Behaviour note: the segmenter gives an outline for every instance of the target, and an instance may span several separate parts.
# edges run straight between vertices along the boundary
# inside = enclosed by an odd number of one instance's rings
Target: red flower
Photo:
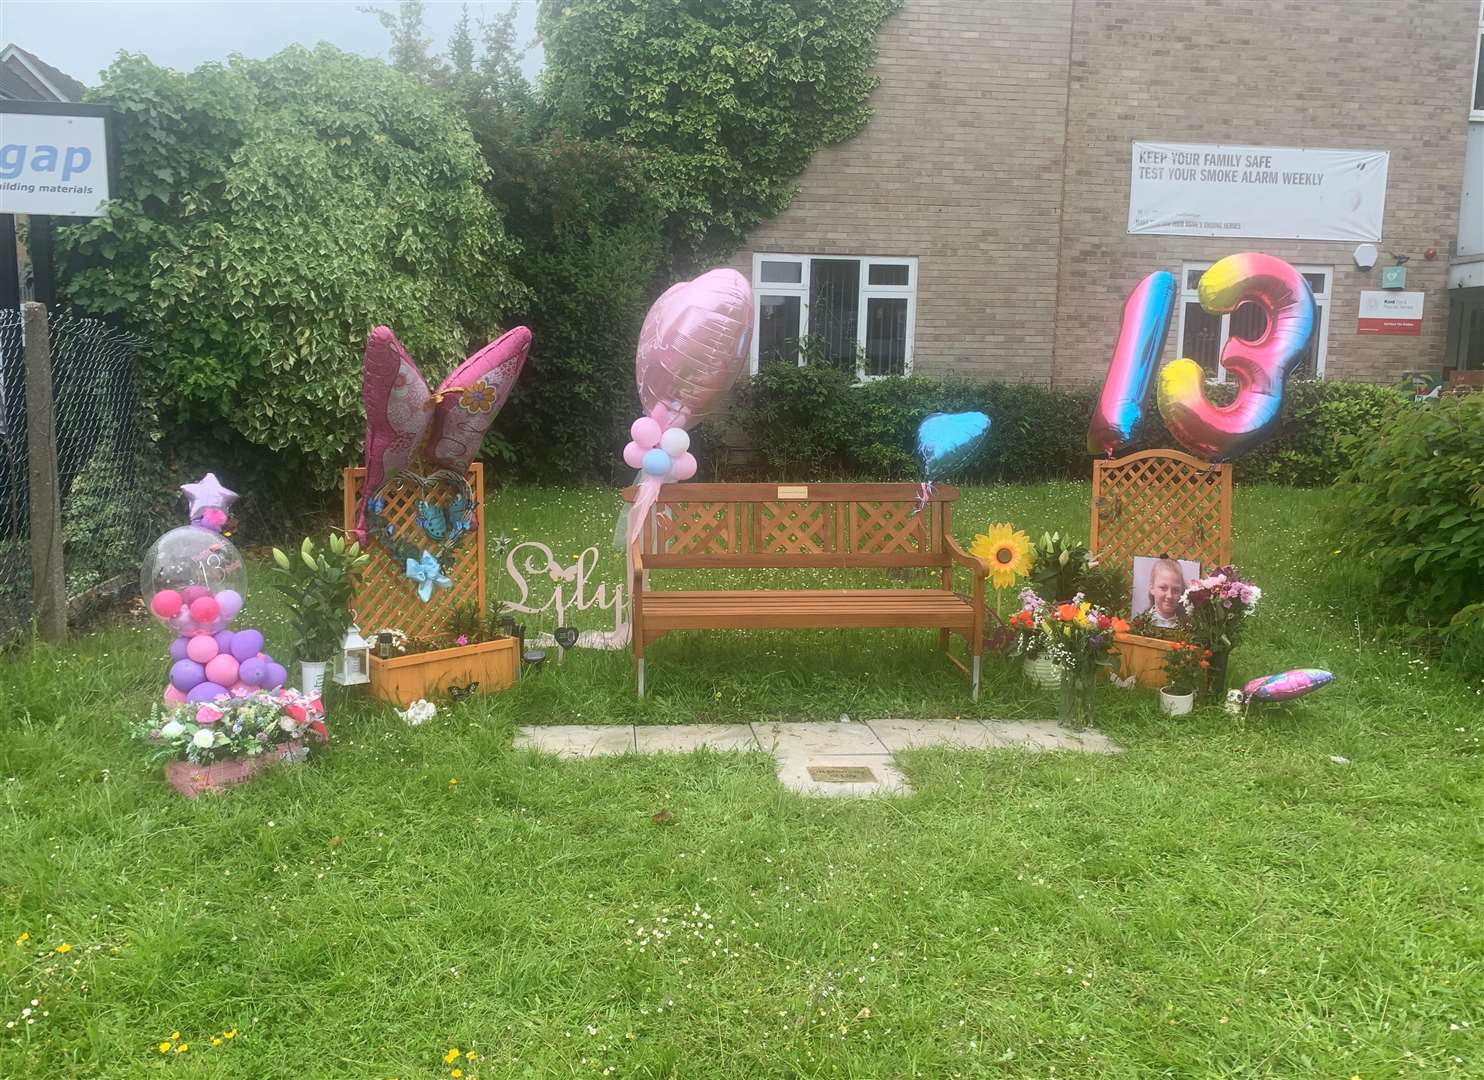
[[[1210,661],[1203,659],[1200,662],[1200,666],[1205,669],[1210,667]]]
[[[317,719],[308,725],[308,730],[316,737],[322,746],[326,746],[328,741],[328,735],[326,726],[323,720]]]
[[[1057,609],[1057,616],[1059,620],[1067,622],[1075,621],[1078,613],[1077,607],[1071,604],[1061,604]]]

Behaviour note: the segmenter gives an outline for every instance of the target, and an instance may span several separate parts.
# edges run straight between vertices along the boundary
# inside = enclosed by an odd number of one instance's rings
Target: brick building
[[[1265,317],[1248,307],[1224,317],[1203,313],[1192,292],[1202,268],[1224,255],[1253,249],[1284,257],[1307,275],[1319,305],[1319,327],[1303,369],[1324,378],[1393,381],[1406,369],[1441,369],[1449,330],[1450,255],[1469,248],[1459,216],[1482,23],[1477,0],[910,0],[881,30],[873,120],[854,139],[816,154],[789,209],[754,231],[732,264],[752,280],[759,309],[754,362],[792,362],[801,337],[817,338],[834,358],[872,375],[906,372],[1069,385],[1102,379],[1127,293],[1147,272],[1167,268],[1190,290],[1177,302],[1164,357],[1193,356],[1220,378],[1217,358],[1226,335],[1256,336]],[[1203,155],[1235,150],[1268,170],[1273,184],[1232,222],[1180,221],[1183,203],[1161,214],[1159,184],[1145,184],[1134,161],[1135,143],[1173,144]],[[1388,297],[1422,305],[1421,324],[1404,334],[1361,332],[1362,294],[1374,305],[1382,271],[1405,256],[1405,291]],[[1459,366],[1484,366],[1484,326],[1477,351],[1454,346],[1446,355]],[[1354,151],[1364,159],[1330,173],[1331,150]],[[1226,213],[1221,188],[1203,187],[1208,213]],[[1131,197],[1142,215],[1169,219],[1132,233]],[[1343,186],[1346,167],[1368,187],[1352,196]],[[1375,267],[1362,270],[1366,242],[1375,245]]]

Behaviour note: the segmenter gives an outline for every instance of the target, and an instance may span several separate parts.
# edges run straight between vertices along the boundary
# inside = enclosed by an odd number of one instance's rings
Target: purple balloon
[[[187,658],[186,650],[189,639],[183,635],[174,639],[171,643],[169,649],[171,658],[176,661],[183,660]]]
[[[229,623],[240,611],[244,602],[243,596],[235,590],[225,589],[214,594],[220,608],[220,618],[223,623]]]
[[[263,634],[254,627],[235,631],[230,648],[230,652],[239,662],[253,658],[262,650],[264,643]]]
[[[187,703],[207,702],[229,695],[229,691],[217,683],[206,681],[200,683],[187,693]]]
[[[182,692],[188,692],[205,680],[205,670],[203,665],[189,659],[182,659],[174,663],[170,670],[170,683]]]
[[[265,689],[276,689],[284,685],[287,678],[287,671],[284,666],[274,661],[270,661],[267,665],[268,671]]]
[[[218,646],[219,652],[229,653],[235,635],[233,631],[228,629],[224,629],[215,633],[213,636]]]
[[[262,686],[268,675],[269,667],[265,661],[257,657],[252,657],[240,663],[238,676],[241,681],[251,686],[258,687]]]

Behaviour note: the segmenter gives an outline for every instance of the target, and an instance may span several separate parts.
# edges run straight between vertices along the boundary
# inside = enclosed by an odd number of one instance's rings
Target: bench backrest
[[[919,510],[919,486],[911,483],[778,485],[774,484],[681,484],[664,485],[646,520],[639,542],[645,568],[825,568],[945,566],[951,561],[943,539],[951,533],[951,504],[959,498],[956,487],[935,486],[926,505]],[[625,489],[624,498],[631,502],[638,489]]]

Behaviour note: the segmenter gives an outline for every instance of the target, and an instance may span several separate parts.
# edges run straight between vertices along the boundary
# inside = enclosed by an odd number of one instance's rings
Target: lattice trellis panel
[[[1232,477],[1230,464],[1211,464],[1176,451],[1149,451],[1114,460],[1094,461],[1091,546],[1100,559],[1113,559],[1117,565],[1130,567],[1135,556],[1162,556],[1199,561],[1203,572],[1230,561],[1231,505]]]
[[[676,555],[720,555],[736,553],[740,539],[738,527],[738,508],[736,504],[705,502],[673,502],[658,507],[654,518],[658,536],[659,550]]]
[[[918,512],[914,504],[899,502],[873,502],[862,501],[851,504],[851,551],[858,553],[918,553],[927,550],[929,541],[927,530],[931,514]]]
[[[818,553],[836,550],[834,505],[818,502],[799,501],[757,502],[751,507],[753,526],[753,552],[775,554]]]
[[[435,589],[428,604],[421,603],[415,584],[405,576],[405,564],[395,561],[386,547],[374,538],[367,538],[371,560],[367,565],[352,603],[357,624],[368,637],[375,630],[394,627],[413,637],[439,634],[444,630],[454,609],[463,604],[477,604],[482,612],[486,607],[484,491],[482,465],[474,462],[466,475],[476,500],[476,528],[459,542],[443,572],[453,581],[450,589]],[[417,490],[411,485],[402,485],[389,496],[384,515],[402,537],[421,546],[425,539],[416,522]],[[354,529],[365,469],[351,468],[344,470],[344,529]],[[446,505],[455,492],[441,481],[429,489],[428,495],[439,505]]]

